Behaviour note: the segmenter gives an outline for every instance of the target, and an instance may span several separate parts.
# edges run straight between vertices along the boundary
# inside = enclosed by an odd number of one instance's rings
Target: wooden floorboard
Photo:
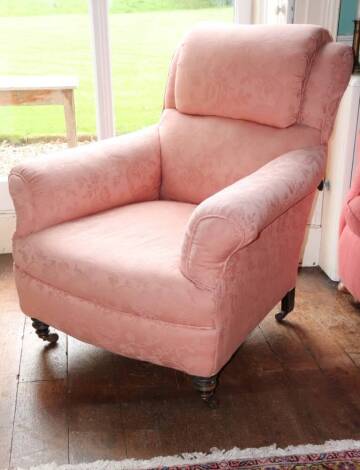
[[[23,352],[21,360],[20,374],[19,378],[20,382],[27,382],[48,380],[53,381],[59,379],[67,379],[67,339],[65,335],[60,335],[59,340],[55,347],[40,340],[34,332],[30,318],[26,318],[25,328],[23,340]]]
[[[317,269],[303,269],[299,275],[295,309],[282,325],[273,320],[276,309],[268,315],[237,352],[221,375],[218,395],[221,404],[218,410],[209,410],[200,402],[187,376],[169,369],[121,357],[61,334],[57,347],[46,346],[34,333],[30,323],[20,311],[13,279],[11,256],[0,256],[0,468],[27,467],[53,461],[59,464],[88,462],[100,459],[146,458],[183,452],[207,451],[211,448],[258,447],[276,443],[280,446],[323,442],[329,439],[360,438],[360,311],[352,306],[347,295],[338,292],[335,285]]]
[[[0,468],[5,468],[9,465],[12,443],[15,410],[17,397],[18,385],[18,376],[20,368],[20,362],[22,347],[22,340],[24,329],[25,319],[23,314],[19,310],[17,303],[17,298],[15,288],[12,277],[12,270],[11,257],[2,255],[0,258],[0,330],[1,334],[0,345]]]
[[[67,408],[66,404],[67,398],[66,382],[62,380],[26,382],[19,383],[14,426],[11,459],[11,466],[25,468],[35,465],[53,462],[61,464],[68,463],[68,429]]]

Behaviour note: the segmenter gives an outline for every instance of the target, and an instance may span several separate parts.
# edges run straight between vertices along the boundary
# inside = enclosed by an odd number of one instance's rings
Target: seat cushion
[[[211,293],[197,288],[180,273],[179,266],[181,247],[186,224],[195,206],[191,204],[166,201],[154,201],[128,205],[54,226],[14,242],[14,260],[17,267],[22,271],[43,282],[68,293],[118,311],[182,325],[212,327],[214,320],[214,307]]]

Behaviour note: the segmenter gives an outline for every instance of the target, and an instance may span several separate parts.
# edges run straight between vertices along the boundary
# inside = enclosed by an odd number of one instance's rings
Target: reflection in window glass
[[[78,136],[82,139],[88,139],[95,134],[95,114],[91,41],[89,23],[88,4],[87,0],[0,0],[0,81],[12,76],[21,76],[26,85],[33,83],[35,75],[47,84],[47,77],[52,76],[76,77],[80,84],[75,91],[75,108]],[[66,146],[64,110],[62,106],[47,105],[23,106],[0,106],[0,170],[2,174],[7,173],[10,167],[19,161]],[[16,99],[23,100],[23,95],[19,94]],[[41,100],[37,94],[34,99]]]
[[[198,23],[204,21],[218,21],[233,22],[233,16],[232,0],[149,0],[137,1],[133,0],[117,1],[113,0],[111,8],[110,21],[111,34],[113,85],[117,133],[122,133],[132,131],[157,122],[162,108],[164,91],[170,62],[175,49],[185,32]]]
[[[231,22],[233,18],[232,0],[110,0],[110,31],[114,96],[117,133],[129,132],[156,122],[160,115],[168,69],[174,49],[185,32],[200,21],[220,21]],[[13,76],[21,76],[30,84],[34,77],[65,76],[78,78],[79,85],[75,92],[75,108],[78,139],[88,141],[95,137],[95,112],[90,21],[87,0],[0,0],[0,79]],[[13,165],[27,158],[36,156],[67,147],[63,106],[50,105],[32,106],[0,106],[0,174],[5,175]]]

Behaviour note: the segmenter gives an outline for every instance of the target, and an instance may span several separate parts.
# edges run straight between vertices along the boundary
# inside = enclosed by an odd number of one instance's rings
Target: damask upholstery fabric
[[[292,151],[273,160],[249,176],[238,181],[213,195],[197,206],[189,221],[183,247],[181,262],[182,272],[197,285],[204,288],[214,288],[221,278],[221,274],[231,254],[240,250],[256,240],[261,232],[278,217],[301,200],[314,192],[324,174],[325,166],[325,153],[323,147],[314,147],[310,149]]]
[[[357,300],[360,300],[360,210],[360,145],[358,145],[357,151],[358,159],[358,163],[351,187],[346,197],[342,213],[340,224],[339,249],[339,271],[341,280],[346,287]]]
[[[312,201],[313,193],[277,219],[262,232],[257,242],[244,249],[232,254],[227,264],[221,281],[212,295],[214,299],[214,326],[192,326],[122,311],[91,301],[88,295],[83,298],[41,281],[23,271],[19,267],[15,266],[15,276],[22,310],[28,315],[38,318],[79,339],[128,357],[149,361],[186,372],[192,375],[210,376],[218,372],[249,333],[284,294],[293,287],[296,281],[298,257],[306,220]],[[261,295],[259,295],[259,282],[261,282]],[[196,310],[192,309],[193,316],[197,314]],[[158,292],[154,289],[154,299]],[[201,291],[197,288],[197,296]]]
[[[87,299],[103,306],[145,317],[160,319],[177,324],[208,326],[213,326],[214,322],[212,297],[205,291],[199,292],[193,284],[181,274],[179,268],[182,243],[188,220],[195,206],[190,204],[161,201],[152,201],[127,205],[57,225],[23,238],[17,238],[14,242],[14,262],[21,270],[39,280],[78,297]]]
[[[340,279],[355,299],[360,300],[360,276],[359,272],[360,252],[360,237],[346,224],[340,236],[339,243],[339,269]]]
[[[299,255],[307,221],[314,196],[313,192],[290,209],[281,215],[271,224],[262,231],[256,241],[241,249],[231,254],[224,266],[221,282],[216,287],[218,342],[218,346],[214,371],[218,371],[223,367],[246,337],[261,321],[288,291],[295,287],[299,262]]]
[[[327,31],[315,26],[224,26],[208,25],[197,28],[186,37],[173,59],[164,101],[165,109],[159,124],[136,133],[65,151],[55,156],[20,165],[12,170],[8,181],[18,217],[13,247],[16,281],[21,307],[25,313],[80,339],[123,355],[149,361],[204,377],[218,373],[249,333],[286,293],[295,286],[300,250],[316,186],[324,175],[326,148],[339,101],[350,75],[350,48],[333,46]],[[343,240],[352,232],[344,221]],[[354,203],[348,206],[356,216],[358,205]],[[359,241],[351,236],[350,247]],[[328,73],[323,81],[324,89],[318,83]]]
[[[167,109],[163,114],[160,125],[162,175],[161,194],[162,198],[198,204],[210,196],[236,181],[249,175],[273,159],[288,151],[320,145],[320,131],[303,125],[295,125],[285,129],[279,129],[247,121],[216,117],[205,117],[184,115],[173,109]]]
[[[358,236],[360,236],[360,194],[354,198],[352,200],[348,201],[344,208],[344,213],[345,219],[347,224],[354,233]]]
[[[26,314],[46,322],[58,329],[83,341],[128,357],[151,362],[184,371],[196,375],[212,375],[214,368],[218,332],[216,328],[205,327],[192,327],[148,318],[115,310],[65,292],[51,285],[37,280],[15,267],[15,276],[21,307]]]
[[[322,143],[326,143],[330,136],[340,100],[347,85],[352,68],[353,62],[353,54],[351,49],[344,44],[338,43],[330,43],[322,47],[315,58],[313,63],[304,95],[299,122],[320,130]]]
[[[299,28],[288,25],[277,26],[271,25],[244,25],[240,28],[236,26],[205,24],[191,31],[183,41],[177,61],[175,88],[175,97],[176,109],[183,113],[207,116],[211,115],[242,119],[282,128],[295,124],[297,120],[305,82],[314,56],[320,47],[331,40],[329,33],[324,29],[311,25],[304,25]]]
[[[14,202],[17,215],[16,237],[22,237],[50,226],[118,206],[141,201],[158,199],[160,183],[160,145],[157,125],[119,138],[111,139],[85,146],[52,154],[49,158],[39,158],[11,170],[9,178],[9,189]]]
[[[168,79],[165,91],[164,98],[164,108],[176,108],[175,99],[175,84],[176,76],[177,64],[179,53],[179,47],[175,52],[173,57],[169,68]]]

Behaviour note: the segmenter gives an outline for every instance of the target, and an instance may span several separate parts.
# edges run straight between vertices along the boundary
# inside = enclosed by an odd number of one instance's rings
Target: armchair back
[[[347,84],[353,61],[351,47],[334,43],[326,29],[312,25],[234,25],[204,24],[193,30],[186,36],[175,54],[170,70],[160,128],[162,171],[161,198],[198,203],[239,179],[247,176],[278,156],[289,151],[326,143],[330,135],[339,101]]]

